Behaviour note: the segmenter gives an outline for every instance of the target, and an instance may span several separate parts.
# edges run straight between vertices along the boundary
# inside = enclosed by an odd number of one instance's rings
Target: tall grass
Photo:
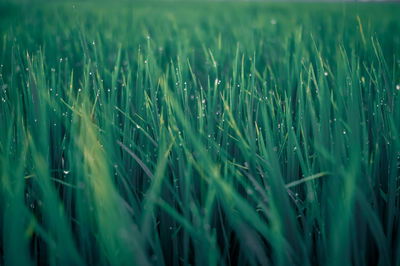
[[[22,5],[2,4],[0,8],[0,185],[0,265],[48,265],[310,265],[400,265],[399,195],[400,133],[400,34],[399,5],[216,3],[139,3],[132,5],[127,3],[94,5],[89,3]]]

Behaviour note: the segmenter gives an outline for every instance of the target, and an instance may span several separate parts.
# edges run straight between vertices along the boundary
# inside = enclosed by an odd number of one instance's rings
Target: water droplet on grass
[[[70,171],[69,170],[65,170],[62,172],[66,175],[70,173]]]

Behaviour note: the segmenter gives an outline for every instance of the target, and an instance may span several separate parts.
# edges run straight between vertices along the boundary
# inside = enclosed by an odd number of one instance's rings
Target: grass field
[[[400,4],[393,4],[180,2],[134,2],[0,3],[0,265],[352,265],[400,265]]]

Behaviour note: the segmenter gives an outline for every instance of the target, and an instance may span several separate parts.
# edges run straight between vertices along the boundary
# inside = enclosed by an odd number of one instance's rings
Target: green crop
[[[356,265],[400,265],[400,4],[214,2],[80,2],[33,2],[2,3],[0,8],[0,265]]]

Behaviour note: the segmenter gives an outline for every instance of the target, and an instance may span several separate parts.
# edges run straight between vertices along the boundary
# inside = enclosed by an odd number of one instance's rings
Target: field
[[[10,3],[2,1],[0,8],[0,265],[365,265],[400,265],[400,4],[217,2],[178,1],[156,2],[30,2]]]

